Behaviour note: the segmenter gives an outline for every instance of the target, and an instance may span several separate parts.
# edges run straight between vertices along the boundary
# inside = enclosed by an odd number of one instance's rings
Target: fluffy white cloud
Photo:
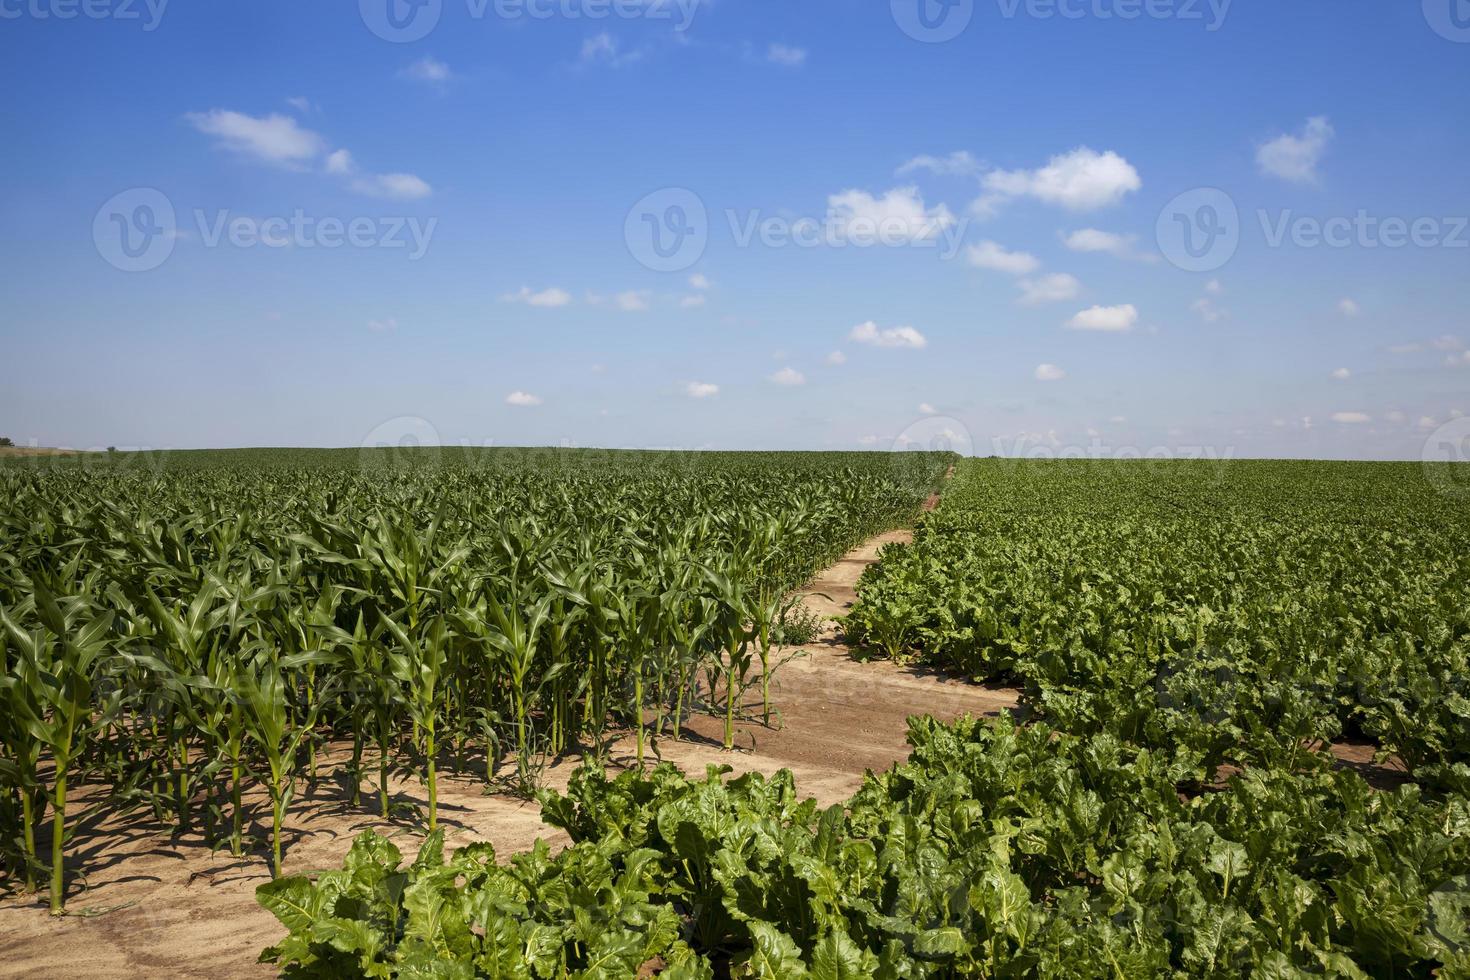
[[[542,398],[523,391],[515,391],[508,395],[505,400],[508,405],[520,407],[534,407],[542,404]]]
[[[1365,413],[1352,411],[1335,412],[1331,417],[1332,421],[1341,424],[1364,424],[1372,421],[1371,416]]]
[[[299,166],[314,160],[325,151],[326,143],[320,135],[302,127],[292,117],[274,113],[260,118],[231,110],[213,109],[207,112],[187,114],[185,118],[200,132],[216,138],[219,144],[230,151],[278,165]]]
[[[613,303],[621,312],[646,312],[650,307],[650,292],[646,290],[630,290],[618,294],[613,297]]]
[[[835,240],[898,242],[934,239],[956,223],[956,218],[944,204],[929,209],[914,186],[891,189],[881,199],[861,190],[848,190],[828,198],[828,221],[830,233]]]
[[[413,80],[434,83],[443,83],[448,81],[453,77],[453,73],[447,64],[432,57],[424,57],[401,71],[400,76]]]
[[[432,187],[416,175],[400,173],[355,176],[357,169],[351,153],[344,148],[326,154],[326,141],[318,134],[302,127],[291,117],[278,114],[256,117],[229,110],[214,109],[204,113],[188,113],[185,118],[199,131],[215,137],[220,145],[233,152],[272,164],[293,169],[303,169],[320,159],[325,173],[353,178],[348,185],[356,192],[375,197],[397,200],[416,200],[431,196]]]
[[[618,69],[637,62],[644,56],[644,50],[623,51],[620,41],[606,31],[585,40],[581,49],[581,63],[586,66],[599,65]]]
[[[1107,332],[1128,332],[1137,324],[1138,313],[1135,307],[1129,304],[1107,307],[1095,306],[1075,314],[1067,324],[1070,329]]]
[[[769,47],[767,54],[767,60],[772,63],[788,67],[799,67],[805,63],[809,53],[804,49],[773,42]]]
[[[395,200],[418,200],[428,197],[432,194],[432,189],[428,183],[415,175],[400,173],[373,175],[356,178],[351,183],[352,189],[367,196]]]
[[[1067,153],[1055,156],[1044,166],[1035,170],[995,170],[985,175],[982,182],[985,193],[976,203],[975,210],[983,215],[990,213],[1005,200],[1018,197],[1029,197],[1074,211],[1087,211],[1117,204],[1128,194],[1141,188],[1142,182],[1136,169],[1123,157],[1112,151],[1098,153],[1085,146]]]
[[[969,264],[975,267],[1001,272],[1012,275],[1027,275],[1036,271],[1041,265],[1040,260],[1028,253],[1016,251],[1009,251],[994,241],[986,240],[968,247],[966,253]]]
[[[900,348],[921,349],[927,346],[927,340],[920,332],[911,326],[904,326],[881,329],[872,320],[852,328],[848,339],[858,343],[881,348]]]
[[[1284,134],[1258,147],[1256,158],[1260,170],[1267,175],[1298,183],[1316,183],[1319,179],[1317,167],[1335,132],[1327,117],[1310,117],[1298,135]]]
[[[702,291],[710,289],[712,285],[711,281],[702,273],[694,273],[689,277],[688,282],[691,288]]]
[[[927,172],[942,176],[979,176],[983,169],[982,164],[967,151],[958,151],[945,157],[937,157],[929,155],[922,155],[909,160],[897,170],[896,175],[902,176],[915,172]]]
[[[690,294],[681,298],[680,303],[681,308],[688,309],[700,308],[705,306],[707,302],[707,297],[700,294]]]
[[[689,398],[702,399],[712,397],[718,394],[720,389],[717,384],[691,381],[684,384],[684,392]]]
[[[840,350],[834,350],[825,357],[825,363],[831,366],[839,366],[845,364],[847,360],[847,356]]]
[[[530,306],[542,308],[555,308],[570,305],[573,301],[571,294],[564,290],[557,288],[550,288],[537,292],[523,286],[518,292],[500,296],[501,302],[516,303],[523,303]]]
[[[286,103],[299,112],[304,114],[313,111],[314,106],[309,98],[302,96],[296,96],[285,99]]]
[[[1337,308],[1342,315],[1350,317],[1355,317],[1361,315],[1361,308],[1355,300],[1348,298],[1344,298],[1338,303]]]
[[[802,373],[790,367],[784,367],[769,377],[770,382],[784,386],[796,386],[803,385],[806,379]]]
[[[1341,367],[1334,370],[1331,375],[1333,379],[1341,381],[1349,380],[1352,376],[1351,370],[1345,367]]]
[[[920,403],[917,410],[924,415],[932,415],[937,414],[936,410],[930,403]]]
[[[1048,363],[1043,363],[1035,369],[1034,376],[1037,381],[1048,382],[1060,381],[1066,377],[1066,372],[1058,366]]]
[[[1220,308],[1212,298],[1207,296],[1199,298],[1191,305],[1191,309],[1198,314],[1206,323],[1214,323],[1225,319],[1228,314],[1224,309]]]
[[[1046,303],[1059,302],[1075,299],[1081,293],[1081,283],[1074,277],[1065,273],[1053,273],[1034,278],[1021,279],[1016,283],[1022,292],[1018,302],[1024,305],[1038,305]]]
[[[1084,228],[1063,235],[1062,240],[1066,247],[1073,251],[1087,253],[1100,253],[1131,261],[1152,262],[1157,260],[1157,256],[1149,253],[1140,251],[1136,246],[1137,237],[1133,235],[1124,235],[1092,228]]]

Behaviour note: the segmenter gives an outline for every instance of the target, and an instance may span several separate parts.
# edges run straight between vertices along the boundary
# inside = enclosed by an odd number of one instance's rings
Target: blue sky
[[[458,0],[219,4],[92,0],[0,0],[2,267],[0,332],[9,365],[0,394],[0,429],[18,442],[85,447],[354,446],[408,436],[457,443],[739,448],[879,448],[952,439],[972,452],[1417,458],[1470,426],[1469,171],[1470,12],[1447,1],[1228,3],[1223,0],[908,0],[793,3],[755,0]]]

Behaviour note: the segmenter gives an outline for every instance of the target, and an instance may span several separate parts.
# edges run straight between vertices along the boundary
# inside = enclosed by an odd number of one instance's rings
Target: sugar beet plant
[[[1174,755],[1202,783],[1223,764],[1296,770],[1324,765],[1319,750],[1338,738],[1365,740],[1398,757],[1425,787],[1470,795],[1470,506],[1412,464],[1143,461],[1132,462],[975,460],[962,463],[938,510],[921,518],[913,546],[890,548],[864,578],[846,628],[852,638],[897,659],[918,659],[983,680],[1019,683],[1033,712],[1068,732],[1103,732]]]
[[[909,521],[949,463],[947,454],[912,455],[899,467],[882,454],[697,454],[384,451],[207,453],[53,463],[7,462],[0,470],[0,843],[10,882],[27,888],[48,879],[53,912],[62,912],[77,787],[89,807],[143,807],[180,833],[197,832],[239,854],[259,832],[278,874],[292,796],[344,755],[354,804],[367,785],[375,810],[393,815],[388,777],[397,768],[416,772],[427,790],[427,826],[436,827],[439,771],[483,757],[483,775],[531,790],[538,759],[583,746],[595,754],[619,731],[635,729],[640,758],[648,738],[675,737],[689,710],[708,710],[726,720],[769,718],[769,702],[748,708],[746,692],[769,689],[769,609],[864,536]],[[263,791],[265,812],[250,808]]]

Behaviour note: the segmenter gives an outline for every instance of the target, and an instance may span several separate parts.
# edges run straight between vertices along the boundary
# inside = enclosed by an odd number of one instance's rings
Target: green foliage
[[[578,772],[565,796],[543,794],[545,820],[568,831],[575,844],[553,858],[543,844],[499,867],[487,845],[472,845],[445,861],[436,835],[407,870],[391,845],[369,832],[357,841],[342,871],[262,885],[259,900],[277,914],[290,936],[264,955],[287,975],[409,976],[437,957],[439,970],[463,976],[628,977],[658,958],[669,976],[774,978],[1266,976],[1456,976],[1470,968],[1470,949],[1460,941],[1470,855],[1470,807],[1463,799],[1427,802],[1414,786],[1376,795],[1354,774],[1252,771],[1215,792],[1185,801],[1176,791],[1177,772],[1161,754],[1128,746],[1109,735],[1073,737],[1041,725],[1018,729],[1011,718],[943,726],[925,717],[911,723],[911,762],[868,780],[847,804],[826,809],[799,799],[790,772],[725,780],[728,768],[688,780],[668,765],[607,779],[595,771]]]
[[[863,538],[912,519],[949,455],[919,453],[896,468],[886,454],[677,454],[504,450],[275,451],[102,455],[0,463],[0,859],[29,889],[49,867],[55,911],[66,897],[63,854],[76,820],[67,814],[67,789],[80,779],[112,789],[107,805],[150,807],[158,821],[243,853],[246,787],[259,784],[270,803],[272,867],[281,873],[283,822],[300,783],[318,778],[318,754],[330,743],[352,741],[352,801],[373,769],[380,815],[395,816],[387,779],[394,768],[416,770],[427,789],[426,824],[436,827],[438,770],[479,754],[491,781],[512,758],[518,787],[529,791],[542,760],[636,727],[640,740],[675,736],[686,712],[703,707],[733,723],[754,716],[744,698],[759,660],[762,689],[769,680],[770,610],[781,611],[787,594]],[[53,828],[49,863],[36,833],[49,822]]]
[[[897,659],[917,659],[976,678],[1019,684],[1033,713],[1072,733],[1107,733],[1169,754],[1206,784],[1221,764],[1313,769],[1324,763],[1311,750],[1343,736],[1366,738],[1401,758],[1418,780],[1442,791],[1470,792],[1470,507],[1429,480],[1418,465],[1347,463],[967,460],[961,463],[939,509],[922,517],[912,546],[890,546],[864,577],[846,625],[848,635]]]

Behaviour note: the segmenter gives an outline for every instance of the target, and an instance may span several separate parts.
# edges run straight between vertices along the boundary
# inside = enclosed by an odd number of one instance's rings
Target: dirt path
[[[114,909],[101,914],[50,920],[39,897],[0,896],[0,977],[87,975],[99,977],[270,977],[274,970],[255,962],[260,951],[284,935],[278,922],[255,902],[254,889],[269,878],[263,848],[239,860],[223,851],[213,855],[198,835],[176,839],[141,811],[125,818],[105,818],[79,832],[68,863],[86,877],[87,890],[68,899],[73,911]],[[771,698],[777,710],[771,729],[749,721],[738,726],[736,753],[721,750],[721,721],[701,715],[691,719],[686,740],[658,743],[655,753],[695,775],[711,764],[731,764],[737,772],[793,770],[801,791],[828,806],[853,794],[868,769],[881,770],[907,757],[906,718],[925,712],[947,720],[964,713],[993,714],[1016,703],[1016,692],[977,686],[884,662],[859,663],[849,655],[832,623],[814,645],[776,652],[777,661],[796,654],[777,674]],[[286,823],[292,830],[285,859],[288,874],[339,866],[355,835],[368,828],[393,835],[410,858],[422,837],[416,825],[378,820],[370,796],[354,808],[343,785],[328,781],[298,798]],[[566,836],[541,824],[537,805],[501,795],[485,795],[483,779],[440,777],[440,816],[450,847],[488,839],[503,856],[528,848],[539,836],[560,847]],[[832,597],[807,601],[822,616],[841,616],[855,599],[854,586],[884,543],[910,541],[910,532],[898,531],[872,538],[819,576],[809,589]],[[427,793],[416,779],[399,780],[392,784],[396,799],[423,806]],[[545,773],[546,784],[563,789],[576,764],[566,761]],[[633,764],[634,743],[626,737],[613,748],[614,763]]]

